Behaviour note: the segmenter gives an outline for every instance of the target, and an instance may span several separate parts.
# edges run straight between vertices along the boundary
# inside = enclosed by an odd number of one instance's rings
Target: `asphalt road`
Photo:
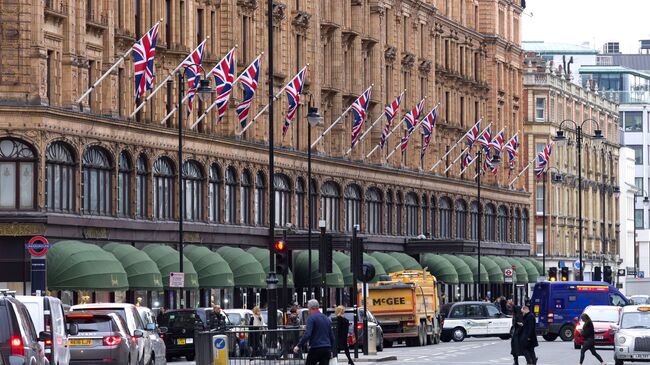
[[[380,352],[379,356],[390,355],[397,355],[398,361],[375,363],[379,365],[401,364],[420,365],[471,365],[512,364],[513,360],[510,354],[510,341],[491,338],[471,338],[459,343],[452,342],[422,347],[405,347],[401,345]],[[548,342],[539,337],[540,346],[536,350],[539,360],[537,365],[560,365],[579,364],[579,350],[574,350],[572,342],[563,342],[559,340]],[[604,347],[596,349],[608,365],[613,363],[613,349]],[[589,353],[587,353],[584,365],[600,365],[598,361]],[[345,357],[342,353],[339,358],[339,364],[346,364]],[[195,363],[179,361],[173,363],[180,365],[192,365]],[[521,356],[518,362],[522,365],[526,364],[525,359]],[[376,364],[371,362],[359,362],[359,364]]]

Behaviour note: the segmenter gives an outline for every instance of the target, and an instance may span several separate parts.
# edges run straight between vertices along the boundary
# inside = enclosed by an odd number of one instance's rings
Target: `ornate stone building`
[[[546,249],[543,244],[543,231],[544,197],[543,180],[536,178],[532,166],[524,176],[531,195],[531,207],[535,207],[534,235],[534,251],[539,259],[546,253],[546,268],[567,266],[574,274],[573,262],[579,258],[578,221],[578,173],[575,126],[571,121],[583,126],[582,162],[583,196],[583,261],[585,265],[585,279],[589,280],[594,267],[608,265],[613,267],[617,265],[619,226],[618,170],[619,152],[618,105],[595,92],[576,85],[566,78],[561,69],[555,69],[542,58],[533,54],[526,58],[527,68],[524,73],[524,80],[526,149],[526,156],[529,161],[551,140],[564,120],[570,120],[562,125],[570,143],[556,143],[553,147],[550,165],[554,170],[547,174],[546,193]],[[600,128],[605,138],[601,141],[588,137],[594,135],[594,130]]]
[[[433,251],[445,246],[448,252],[476,250],[478,208],[473,172],[459,176],[460,162],[443,175],[440,168],[433,174],[428,170],[479,118],[492,123],[495,131],[505,128],[507,137],[524,128],[518,111],[522,100],[520,30],[521,3],[513,0],[279,0],[274,2],[273,25],[276,91],[308,63],[306,90],[287,136],[280,132],[287,106],[284,95],[275,103],[276,176],[269,180],[267,168],[267,113],[242,135],[234,108],[243,95],[237,86],[224,120],[217,124],[215,111],[194,129],[189,128],[207,106],[195,101],[194,111],[185,121],[184,161],[181,169],[177,160],[177,117],[158,123],[176,105],[177,79],[173,76],[133,119],[128,117],[134,109],[133,62],[130,56],[79,105],[74,101],[154,23],[162,18],[155,58],[156,87],[199,42],[208,36],[204,63],[207,71],[235,44],[238,73],[263,51],[260,88],[251,111],[256,114],[268,101],[266,0],[144,0],[130,1],[22,0],[13,2],[1,1],[0,59],[0,165],[2,169],[0,219],[1,245],[16,247],[33,234],[43,234],[52,240],[81,239],[94,242],[177,243],[178,195],[177,173],[182,170],[186,188],[185,241],[214,245],[265,245],[268,228],[268,184],[276,186],[276,221],[281,228],[290,223],[298,233],[304,233],[307,222],[307,103],[318,106],[325,122],[313,130],[314,140],[369,86],[374,83],[366,126],[381,116],[385,105],[406,89],[399,118],[423,97],[427,97],[425,112],[440,104],[431,146],[421,161],[422,135],[415,133],[406,152],[385,158],[399,143],[399,135],[390,136],[385,150],[367,156],[380,140],[383,119],[349,155],[352,116],[346,116],[315,148],[313,161],[314,219],[326,218],[329,230],[346,235],[358,223],[370,249],[423,252],[412,239],[425,234]],[[484,254],[525,255],[529,252],[529,193],[506,189],[506,172],[484,179],[482,195]],[[11,267],[20,268],[24,261],[22,245],[6,258]],[[0,282],[22,281],[18,271],[0,273]],[[456,148],[441,166],[451,164],[462,148]]]

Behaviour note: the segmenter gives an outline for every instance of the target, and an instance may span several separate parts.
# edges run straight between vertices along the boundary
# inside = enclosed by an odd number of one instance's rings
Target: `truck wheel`
[[[574,327],[571,325],[569,325],[568,324],[563,326],[560,330],[560,334],[559,335],[562,340],[566,342],[568,341],[572,341],[574,336]]]
[[[461,327],[458,327],[454,329],[452,333],[452,338],[454,342],[461,342],[465,339],[466,335],[466,331]]]
[[[427,338],[426,329],[422,324],[418,327],[418,334],[419,334],[418,338],[418,342],[417,344],[419,347],[424,346],[426,345],[427,341],[426,336]]]
[[[547,333],[542,336],[544,339],[545,340],[549,342],[552,342],[556,340],[558,336],[557,334]]]
[[[435,345],[440,344],[441,340],[441,338],[440,334],[434,334],[433,337],[434,338],[433,343]]]

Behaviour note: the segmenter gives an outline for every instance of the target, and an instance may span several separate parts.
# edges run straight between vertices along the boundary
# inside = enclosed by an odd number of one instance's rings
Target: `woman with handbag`
[[[594,327],[593,323],[590,318],[586,313],[583,313],[580,318],[583,323],[583,327],[581,333],[581,335],[584,340],[581,348],[580,357],[580,364],[582,365],[584,360],[586,351],[590,351],[595,358],[603,365],[605,365],[605,363],[600,355],[596,352],[595,347],[595,334]]]
[[[253,315],[251,318],[249,323],[251,331],[249,334],[250,343],[252,350],[252,356],[254,357],[263,355],[262,336],[262,328],[265,324],[263,319],[261,315],[261,310],[259,306],[255,306],[252,311]]]
[[[355,365],[351,357],[348,343],[347,342],[348,332],[350,323],[348,319],[344,315],[345,311],[345,307],[341,306],[337,306],[335,309],[335,318],[334,322],[336,325],[336,344],[337,342],[336,352],[337,356],[341,350],[344,350],[348,360],[348,364]]]

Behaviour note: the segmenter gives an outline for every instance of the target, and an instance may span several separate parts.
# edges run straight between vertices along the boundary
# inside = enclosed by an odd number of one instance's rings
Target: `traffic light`
[[[567,267],[562,267],[561,270],[561,281],[568,281],[569,279],[569,268]]]
[[[549,281],[557,281],[557,267],[550,267],[548,271]]]
[[[593,280],[596,281],[602,281],[602,270],[600,266],[595,266],[594,269],[593,276]]]
[[[321,237],[320,243],[319,256],[319,272],[332,273],[333,269],[333,254],[332,235],[326,235]]]
[[[603,277],[604,281],[611,284],[613,282],[612,277],[612,270],[611,266],[604,266],[603,271]]]
[[[276,265],[275,270],[277,274],[281,274],[283,275],[287,273],[289,269],[289,251],[284,241],[276,241],[274,245],[274,249],[275,259]]]
[[[352,243],[351,248],[351,270],[353,270],[359,280],[362,274],[363,254],[363,243],[362,239],[357,237],[357,238],[353,239],[351,243]]]

